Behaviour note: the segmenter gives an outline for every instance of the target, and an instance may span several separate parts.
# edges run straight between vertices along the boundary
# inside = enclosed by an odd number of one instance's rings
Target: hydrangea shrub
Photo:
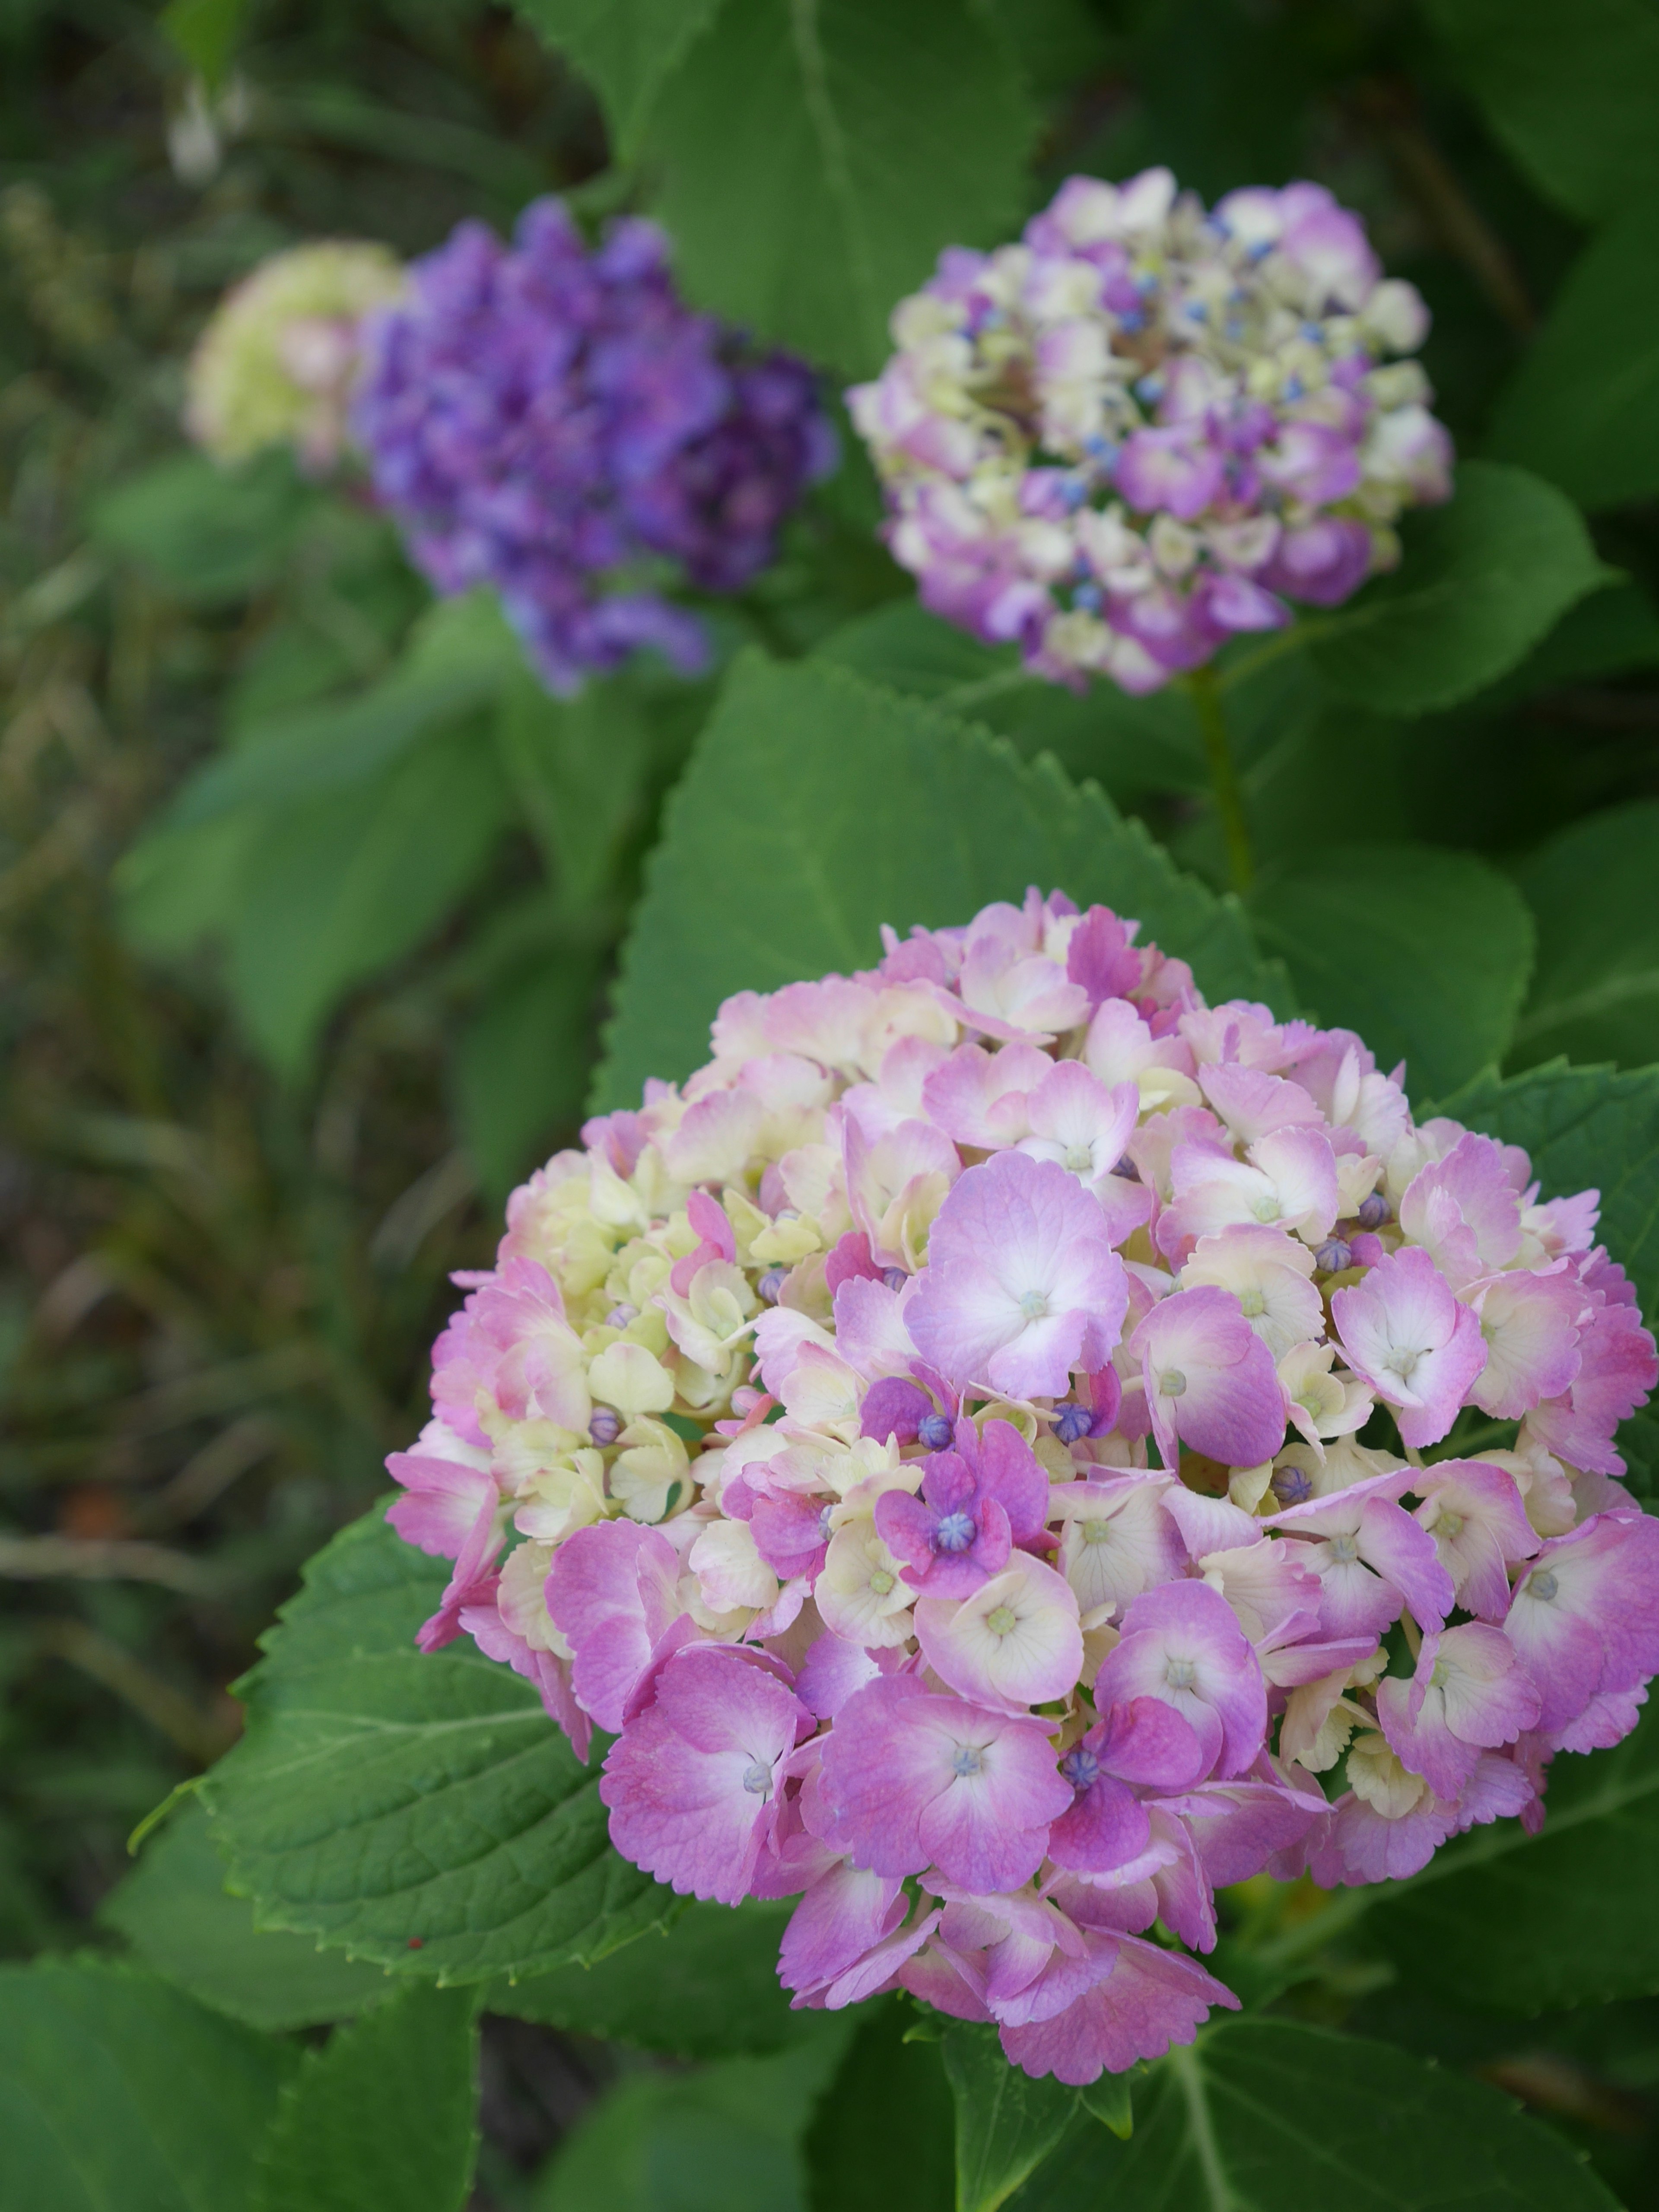
[[[1315,183],[1235,190],[1208,210],[1160,167],[1120,185],[1073,176],[1015,243],[988,252],[947,249],[932,281],[894,311],[895,356],[848,398],[886,487],[890,550],[916,576],[924,604],[990,644],[1017,641],[1035,673],[1079,686],[1095,674],[1141,694],[1206,662],[1231,636],[1285,626],[1295,604],[1331,608],[1400,557],[1395,520],[1406,507],[1449,497],[1451,447],[1414,354],[1428,331],[1428,311],[1413,285],[1384,276],[1359,220]]]
[[[1182,2043],[1233,1994],[1198,1961],[1216,1942],[1215,1890],[1263,1871],[1334,1887],[1410,1875],[1457,1832],[1507,1816],[1540,1825],[1550,1761],[1626,1735],[1659,1664],[1659,1531],[1623,1487],[1615,1431],[1659,1379],[1659,1362],[1622,1268],[1595,1240],[1597,1193],[1540,1194],[1524,1152],[1437,1116],[1415,1121],[1402,1085],[1353,1034],[1201,999],[1189,970],[1109,911],[1032,892],[957,928],[884,935],[878,968],[726,1000],[700,1072],[597,1121],[513,1197],[501,1249],[434,1347],[432,1422],[391,1466],[404,1491],[388,1516],[405,1540],[454,1564],[424,1649],[464,1637],[530,1680],[582,1756],[607,1733],[601,1791],[617,1849],[665,1884],[707,1900],[798,1897],[778,1963],[796,2005],[833,2008],[898,1987],[960,2021],[995,2022],[1007,2058],[1079,2085]]]
[[[545,681],[562,693],[649,645],[688,674],[706,665],[708,641],[696,614],[665,594],[671,580],[714,594],[738,592],[775,556],[779,527],[807,485],[833,465],[836,447],[808,366],[787,352],[760,350],[714,318],[692,313],[673,289],[664,233],[642,219],[620,220],[592,252],[561,201],[544,198],[526,209],[509,246],[478,221],[462,223],[445,245],[411,264],[409,298],[375,318],[364,335],[368,365],[353,416],[379,496],[404,527],[413,559],[441,593],[493,585]]]

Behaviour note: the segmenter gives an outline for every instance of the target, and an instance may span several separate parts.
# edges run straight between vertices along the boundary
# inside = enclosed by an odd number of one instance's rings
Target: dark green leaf
[[[486,1992],[485,2008],[689,2059],[767,2054],[818,2032],[821,2014],[793,2009],[777,1977],[779,1942],[795,1906],[793,1899],[780,1904],[748,1901],[734,1910],[713,1903],[693,1903],[656,1938],[633,1942],[589,1966],[570,1966],[513,1983],[495,1981]]]
[[[528,1684],[462,1640],[434,1656],[417,1652],[412,1638],[441,1595],[447,1569],[401,1542],[376,1508],[342,1534],[307,1567],[304,1585],[264,1641],[266,1656],[240,1686],[248,1706],[246,1734],[203,1785],[216,1834],[237,1887],[252,1898],[260,1925],[313,1934],[327,1946],[417,1976],[464,1981],[599,1957],[672,1914],[677,1900],[611,1850],[594,1768],[582,1768]]]
[[[586,2114],[548,2166],[532,2198],[536,2212],[804,2212],[805,2192],[800,2142],[803,2130],[845,2045],[849,2024],[846,2016],[816,2014],[816,2035],[779,2057],[729,2059],[686,2075],[637,2075],[626,2078]]]
[[[994,2027],[954,2021],[944,2030],[943,2063],[953,2094],[957,2212],[995,2212],[1056,2145],[1075,2116],[1076,2093],[1049,2077],[1034,2079],[1008,2063]]]
[[[683,59],[689,46],[714,16],[723,0],[515,0],[520,11],[552,46],[566,54],[593,84],[600,97],[616,153],[631,157],[656,94]]]
[[[1257,954],[1240,908],[1177,872],[1137,823],[1124,821],[1097,788],[1075,789],[1051,761],[1024,765],[1008,744],[914,700],[904,700],[823,663],[773,664],[750,653],[738,660],[669,807],[629,944],[599,1092],[607,1107],[636,1099],[646,1076],[683,1077],[707,1057],[708,1022],[726,994],[866,965],[880,957],[879,926],[963,922],[988,900],[1020,897],[1029,884],[1063,889],[1082,905],[1098,899],[1142,921],[1144,938],[1193,963],[1200,987],[1217,998],[1239,994],[1288,1005],[1283,975]]]
[[[493,752],[476,730],[465,728],[434,738],[396,763],[379,781],[307,803],[271,818],[246,849],[237,912],[229,929],[228,981],[245,1030],[275,1067],[289,1077],[303,1072],[324,1020],[346,991],[412,950],[438,926],[477,875],[507,817],[507,797]]]
[[[1618,1747],[1589,1755],[1559,1754],[1550,1767],[1545,1828],[1533,1838],[1514,1820],[1493,1823],[1445,1846],[1419,1875],[1381,1892],[1364,1928],[1414,1982],[1462,2002],[1528,2014],[1659,1992],[1659,1899],[1651,1872],[1659,1856],[1659,1725],[1650,1717]]]
[[[592,1068],[593,1014],[601,963],[596,947],[550,945],[539,957],[507,970],[491,985],[472,1011],[457,1042],[453,1070],[460,1132],[488,1195],[502,1200],[537,1158],[545,1157],[553,1139],[578,1122]]]
[[[92,510],[91,530],[95,541],[153,573],[178,595],[203,608],[234,605],[278,576],[316,495],[299,477],[288,453],[272,450],[237,470],[223,469],[198,453],[182,454],[156,465],[106,494]]]
[[[951,2212],[953,2205],[952,2103],[937,2039],[908,2040],[918,2015],[908,2004],[890,1998],[865,2008],[856,2034],[817,2110],[805,2136],[809,2212]]]
[[[1502,1058],[1525,992],[1532,954],[1532,927],[1525,904],[1506,877],[1474,856],[1403,843],[1332,848],[1320,853],[1317,869],[1269,879],[1251,896],[1250,911],[1261,943],[1285,960],[1298,994],[1324,1022],[1354,1029],[1386,1067],[1404,1058],[1409,1090],[1419,1100],[1436,1097]]]
[[[1595,592],[1576,603],[1538,647],[1504,679],[1480,699],[1478,712],[1491,712],[1560,688],[1659,665],[1659,616],[1644,592],[1627,580]]]
[[[1516,1031],[1513,1060],[1528,1066],[1561,1053],[1581,1063],[1608,1060],[1631,1067],[1659,1061],[1659,904],[1654,897],[1654,871],[1659,860],[1659,803],[1649,799],[1593,815],[1562,831],[1517,869],[1516,877],[1538,926],[1538,951],[1528,1001]]]
[[[1659,235],[1652,194],[1617,218],[1586,248],[1557,294],[1541,332],[1498,398],[1486,444],[1495,458],[1522,463],[1593,511],[1650,495],[1659,488]],[[1655,42],[1659,45],[1659,21],[1651,18]]]
[[[1103,2074],[1094,2083],[1086,2085],[1078,2092],[1079,2100],[1087,2112],[1109,2128],[1120,2140],[1127,2140],[1133,2132],[1133,2106],[1131,2075]]]
[[[1422,2062],[1396,2047],[1272,2019],[1250,2019],[1214,2027],[1158,2063],[1138,2100],[1134,2136],[1120,2144],[1099,2127],[1076,2128],[1013,2202],[1018,2212],[1427,2212],[1431,2206],[1464,2212],[1618,2212],[1613,2199],[1559,2136],[1524,2118],[1498,2091]]]
[[[588,684],[573,700],[555,700],[521,667],[503,688],[496,734],[502,760],[534,835],[556,867],[564,908],[574,915],[609,892],[622,851],[641,824],[657,744],[643,683],[626,676]]]
[[[252,2027],[277,2033],[342,2019],[386,1996],[388,1983],[380,1969],[322,1951],[307,1936],[256,1929],[252,1904],[225,1891],[223,1863],[212,1844],[205,1811],[192,1798],[145,1844],[137,1866],[102,1903],[99,1917],[125,1936],[148,1967],[209,2006]]]
[[[1008,738],[1027,758],[1048,750],[1073,779],[1093,775],[1116,794],[1156,789],[1205,790],[1208,781],[1201,740],[1189,698],[1176,686],[1137,699],[1103,682],[1081,696],[1025,672],[1015,648],[989,648],[909,599],[893,603],[842,627],[817,648],[817,655],[902,694],[927,699],[951,714],[975,720]]]
[[[274,2112],[290,2051],[205,2010],[166,1983],[112,1964],[44,1963],[0,1967],[0,2203],[18,2212],[240,2212],[246,2204],[256,2151]]]
[[[352,696],[239,726],[234,750],[212,763],[187,784],[164,818],[171,827],[191,826],[252,806],[283,806],[362,786],[382,775],[428,733],[473,714],[526,680],[522,653],[492,595],[481,592],[438,603],[417,627],[395,669]]]
[[[1417,714],[1455,705],[1502,676],[1549,631],[1567,608],[1607,580],[1579,514],[1559,491],[1523,470],[1492,462],[1467,462],[1458,470],[1451,502],[1405,518],[1400,567],[1371,584],[1342,611],[1310,622],[1312,658],[1331,690],[1382,713]]]
[[[650,118],[647,149],[661,176],[655,204],[675,241],[677,266],[689,292],[702,304],[849,374],[873,374],[888,352],[887,319],[898,299],[921,284],[947,244],[992,245],[1012,231],[1022,210],[1024,161],[1035,122],[1010,54],[980,11],[964,0],[728,0],[660,94]]]
[[[324,2049],[307,2051],[298,2071],[284,2086],[255,2183],[252,2212],[459,2212],[465,2198],[477,2149],[477,2044],[476,1990],[418,1986],[404,1989],[350,2025],[336,2030]]]
[[[1659,177],[1659,140],[1653,124],[1659,105],[1659,21],[1642,0],[1575,0],[1570,8],[1552,0],[1425,0],[1425,13],[1449,47],[1498,137],[1547,194],[1571,212],[1589,218],[1608,216],[1622,204],[1634,185]]]
[[[1600,1239],[1632,1277],[1639,1305],[1650,1321],[1659,1310],[1659,1069],[1628,1072],[1571,1066],[1559,1060],[1506,1080],[1485,1074],[1442,1103],[1440,1110],[1528,1151],[1546,1198],[1595,1187],[1601,1193]],[[1651,1407],[1625,1424],[1618,1437],[1638,1488],[1650,1496],[1659,1485],[1659,1419]]]

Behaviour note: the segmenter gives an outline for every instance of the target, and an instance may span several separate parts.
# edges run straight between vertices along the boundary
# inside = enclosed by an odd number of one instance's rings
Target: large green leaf
[[[962,922],[994,898],[1019,898],[1029,884],[1066,890],[1080,905],[1098,900],[1143,921],[1143,937],[1192,962],[1200,985],[1213,999],[1240,994],[1289,1006],[1284,975],[1258,955],[1238,904],[1179,874],[1138,823],[1124,821],[1098,789],[1073,787],[1050,760],[1025,766],[1006,741],[823,663],[774,664],[751,653],[737,662],[686,775],[671,799],[629,942],[599,1090],[608,1107],[636,1098],[645,1077],[682,1078],[707,1056],[708,1021],[728,994],[864,966],[880,957],[879,926]]]
[[[1528,1000],[1516,1030],[1512,1058],[1525,1066],[1561,1053],[1581,1063],[1607,1060],[1630,1066],[1659,1062],[1659,905],[1654,898],[1654,871],[1659,858],[1659,802],[1646,800],[1606,811],[1574,823],[1547,843],[1516,871],[1537,924],[1538,951]]]
[[[1311,653],[1320,675],[1332,690],[1379,712],[1413,714],[1453,706],[1501,677],[1546,635],[1568,607],[1607,580],[1579,514],[1558,490],[1520,468],[1475,460],[1460,467],[1451,501],[1405,518],[1401,564],[1334,615],[1312,618],[1309,625]]]
[[[162,1981],[123,1966],[89,1962],[0,1966],[0,2204],[20,2212],[245,2212],[256,2150],[272,2118],[290,2051],[207,2011]]]
[[[405,1988],[306,2054],[296,2074],[284,2085],[276,2115],[262,2152],[253,2196],[253,2212],[461,2212],[477,2151],[477,2045],[476,1990],[441,1989],[428,1984]]]
[[[1620,208],[1635,185],[1659,179],[1659,135],[1653,127],[1659,107],[1659,21],[1642,0],[1424,0],[1425,12],[1450,51],[1498,137],[1548,195],[1573,213],[1594,219]]]
[[[1659,487],[1659,237],[1651,192],[1612,222],[1584,251],[1557,294],[1544,327],[1498,400],[1486,443],[1494,457],[1525,464],[1592,510],[1651,495]],[[1655,45],[1659,45],[1659,19],[1650,17]]]
[[[93,508],[89,524],[94,542],[150,572],[173,593],[203,609],[232,605],[276,580],[317,498],[285,452],[273,451],[257,457],[241,469],[225,470],[198,453],[177,453],[106,492]]]
[[[1659,1856],[1659,1723],[1648,1717],[1625,1742],[1609,1752],[1557,1757],[1550,1768],[1545,1829],[1533,1838],[1514,1820],[1493,1823],[1445,1846],[1419,1875],[1380,1891],[1364,1928],[1414,1982],[1463,2003],[1527,2013],[1659,1992],[1659,1894],[1652,1874]]]
[[[1547,1198],[1595,1187],[1601,1193],[1598,1237],[1631,1275],[1642,1310],[1650,1324],[1659,1311],[1659,1068],[1618,1072],[1604,1067],[1573,1067],[1559,1060],[1504,1081],[1488,1073],[1443,1102],[1440,1110],[1528,1151]],[[1618,1435],[1637,1487],[1650,1496],[1659,1486],[1659,1419],[1651,1406],[1625,1424]]]
[[[148,1967],[209,2006],[253,2027],[277,2033],[342,2019],[386,1997],[389,1984],[380,1969],[321,1949],[306,1936],[257,1929],[250,1901],[226,1892],[224,1864],[210,1839],[206,1813],[192,1797],[146,1844],[136,1867],[101,1904],[99,1917],[125,1937]]]
[[[574,61],[599,94],[615,149],[623,156],[632,155],[656,94],[684,58],[686,50],[716,14],[723,0],[515,0],[520,11],[550,44]]]
[[[204,1784],[216,1838],[262,1926],[304,1931],[332,1948],[416,1975],[462,1982],[598,1957],[672,1913],[677,1901],[610,1848],[596,1766],[584,1770],[526,1681],[461,1641],[433,1656],[416,1651],[413,1634],[438,1601],[447,1569],[400,1541],[376,1507],[316,1556],[241,1689],[248,1705],[246,1735]]]
[[[184,788],[164,817],[167,826],[183,829],[253,806],[282,807],[372,782],[431,732],[470,716],[527,681],[522,652],[492,594],[478,592],[435,605],[416,628],[399,660],[384,677],[349,696],[238,725],[234,748],[206,765]]]
[[[953,2212],[952,2103],[933,2023],[921,2022],[907,2000],[889,1998],[862,2008],[863,2018],[835,2076],[823,2094],[805,2136],[810,2212]]]
[[[650,119],[647,152],[659,179],[655,204],[675,241],[677,268],[689,292],[702,304],[849,374],[873,374],[888,351],[887,319],[896,302],[928,276],[937,253],[948,244],[992,245],[1012,231],[1021,211],[1023,165],[1035,120],[1011,55],[979,9],[958,0],[728,0],[659,94]]]
[[[1050,750],[1071,777],[1094,776],[1114,793],[1207,789],[1207,772],[1199,727],[1188,696],[1176,685],[1138,699],[1103,681],[1081,696],[1024,672],[1015,647],[991,648],[923,608],[916,600],[895,601],[842,627],[816,648],[816,654],[904,695],[929,700],[939,708],[1006,735],[1026,757]]]
[[[1272,2019],[1249,2018],[1203,2030],[1194,2047],[1172,2051],[1137,2097],[1134,2135],[1120,2144],[1102,2127],[1079,2125],[1011,2204],[1021,2212],[1616,2212],[1615,2201],[1561,2139],[1523,2118],[1498,2091],[1422,2062],[1396,2047]]]
[[[1077,2114],[1077,2094],[1051,2077],[1033,2078],[1011,2064],[1003,2053],[995,2027],[956,2022],[945,2028],[942,2058],[955,2105],[956,2212],[995,2212],[1053,2149]]]
[[[378,781],[305,803],[271,818],[246,848],[228,943],[228,981],[244,1030],[276,1068],[290,1077],[303,1072],[324,1020],[346,991],[406,954],[434,931],[477,877],[507,817],[508,798],[493,752],[476,729],[465,727],[432,739],[399,760]]]
[[[559,944],[514,964],[495,977],[475,1005],[455,1043],[453,1079],[460,1132],[487,1194],[501,1200],[538,1158],[546,1157],[552,1138],[574,1127],[579,1120],[591,1070],[593,1018],[600,967],[599,947]]]
[[[1386,1068],[1404,1058],[1408,1086],[1419,1100],[1437,1097],[1499,1060],[1506,1049],[1526,988],[1534,935],[1525,904],[1506,877],[1474,856],[1403,843],[1324,848],[1313,869],[1267,879],[1249,900],[1252,919],[1262,945],[1285,958],[1298,994],[1322,1020],[1358,1030]]]
[[[795,1905],[792,1899],[779,1904],[749,1901],[735,1909],[712,1903],[693,1903],[657,1937],[629,1944],[589,1966],[573,1965],[513,1982],[498,1979],[486,1991],[487,2009],[685,2058],[765,2055],[817,2033],[820,2014],[793,2009],[777,1976],[779,1942]]]
[[[806,2186],[799,2142],[814,2106],[835,2071],[850,2027],[845,2016],[817,2014],[815,2036],[778,2057],[729,2059],[688,2075],[644,2074],[626,2077],[589,2112],[556,2154],[531,2199],[536,2212],[805,2212]]]

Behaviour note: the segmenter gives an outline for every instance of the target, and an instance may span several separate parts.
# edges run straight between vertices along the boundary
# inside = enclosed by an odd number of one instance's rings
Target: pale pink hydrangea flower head
[[[495,1268],[476,1276],[434,1352],[434,1419],[392,1467],[398,1532],[452,1569],[422,1648],[465,1638],[528,1680],[584,1759],[595,1728],[610,1736],[599,1789],[617,1850],[678,1892],[712,1900],[797,1898],[778,1967],[795,2004],[836,2009],[896,1987],[953,2017],[994,2023],[1012,2063],[1078,2083],[1189,2041],[1210,2008],[1236,2001],[1197,1961],[1218,1940],[1217,1889],[1262,1872],[1359,1883],[1412,1873],[1460,1829],[1506,1817],[1540,1823],[1549,1762],[1626,1735],[1659,1667],[1659,1529],[1623,1486],[1618,1429],[1659,1376],[1630,1284],[1594,1237],[1596,1194],[1540,1196],[1523,1154],[1443,1119],[1422,1125],[1358,1038],[1241,1003],[1206,1006],[1185,965],[1139,942],[1134,922],[1036,891],[953,928],[885,933],[877,966],[726,1002],[703,1069],[598,1120],[514,1197]],[[1330,207],[1267,194],[1231,218],[1328,290],[1376,299],[1362,238]],[[1206,483],[1203,439],[1180,419],[1151,423],[1130,471],[1177,513]],[[1342,458],[1328,440],[1284,432],[1261,457],[1278,481],[1336,482]],[[1062,198],[1065,222],[1109,244],[1134,197],[1103,207]]]

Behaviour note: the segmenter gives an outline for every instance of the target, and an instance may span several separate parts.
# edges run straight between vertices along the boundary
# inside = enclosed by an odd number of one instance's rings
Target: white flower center
[[[763,1798],[770,1796],[772,1786],[772,1767],[766,1762],[757,1758],[747,1768],[743,1778],[743,1786],[745,1791]]]
[[[1022,1294],[1018,1301],[1019,1312],[1027,1322],[1035,1322],[1046,1317],[1048,1312],[1048,1297],[1039,1291],[1030,1290]]]
[[[1177,1399],[1184,1394],[1188,1387],[1187,1378],[1181,1370],[1172,1368],[1164,1371],[1159,1379],[1158,1387],[1159,1395]]]
[[[1196,1677],[1196,1665],[1193,1660],[1182,1658],[1172,1658],[1166,1662],[1165,1675],[1166,1684],[1173,1689],[1184,1690],[1193,1688]]]
[[[1018,1614],[1006,1603],[997,1606],[986,1618],[986,1626],[991,1632],[1000,1638],[1006,1638],[1018,1626]]]

